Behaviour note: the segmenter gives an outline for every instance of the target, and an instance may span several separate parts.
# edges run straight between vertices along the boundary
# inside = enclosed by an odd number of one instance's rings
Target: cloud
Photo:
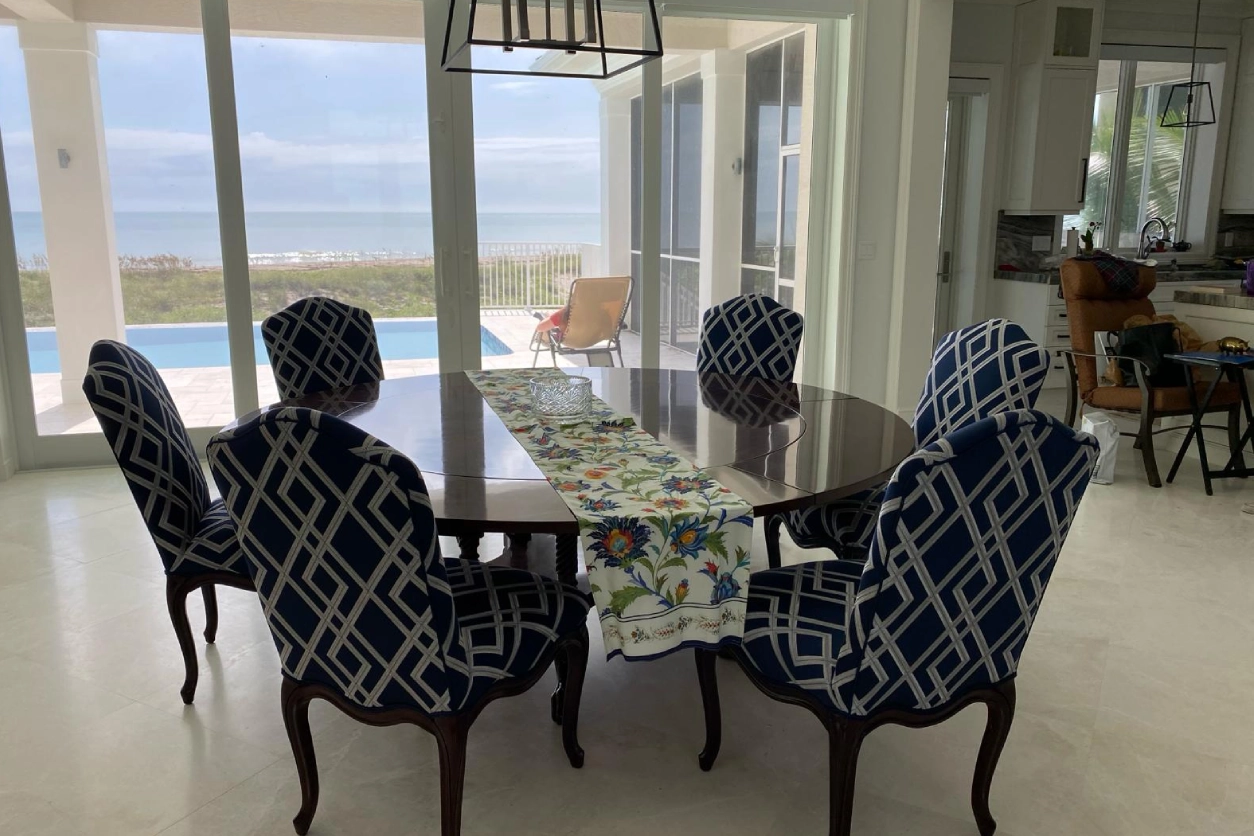
[[[537,81],[508,81],[506,82],[500,82],[491,84],[491,89],[509,92],[526,92],[531,91],[541,86]]]

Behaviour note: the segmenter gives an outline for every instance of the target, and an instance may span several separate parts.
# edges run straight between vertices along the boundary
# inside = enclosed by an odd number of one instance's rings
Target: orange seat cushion
[[[1084,396],[1085,403],[1097,409],[1137,412],[1142,408],[1142,392],[1137,386],[1101,386],[1093,389]],[[1191,413],[1192,409],[1187,387],[1172,387],[1153,389],[1153,411],[1158,412],[1172,412]],[[1211,402],[1212,409],[1226,408],[1240,403],[1240,391],[1237,383],[1223,382],[1218,386]],[[1203,400],[1210,382],[1197,382],[1195,387],[1199,404]]]

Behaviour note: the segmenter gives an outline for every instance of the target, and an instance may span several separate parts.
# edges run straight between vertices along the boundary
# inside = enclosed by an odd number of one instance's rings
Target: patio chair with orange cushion
[[[1066,305],[1072,349],[1064,352],[1071,376],[1067,412],[1068,424],[1073,426],[1081,405],[1110,412],[1137,414],[1141,420],[1138,432],[1122,434],[1136,439],[1136,447],[1141,451],[1148,482],[1153,487],[1162,487],[1153,444],[1154,435],[1179,428],[1175,426],[1153,428],[1158,418],[1193,415],[1189,387],[1154,387],[1149,379],[1148,366],[1139,360],[1132,359],[1136,374],[1135,385],[1101,385],[1097,361],[1106,355],[1097,352],[1097,334],[1122,330],[1129,319],[1135,316],[1155,317],[1156,311],[1149,296],[1156,286],[1156,273],[1153,267],[1141,266],[1135,286],[1124,289],[1107,281],[1092,261],[1069,259],[1061,266],[1061,286]],[[1227,412],[1230,446],[1239,444],[1241,403],[1238,385],[1234,382],[1219,383],[1208,413]],[[1204,398],[1208,382],[1194,381],[1198,402]]]
[[[612,367],[614,353],[618,354],[619,364],[623,365],[620,335],[631,295],[632,281],[630,277],[578,278],[572,282],[568,303],[564,308],[545,318],[537,325],[530,346],[535,353],[533,367],[537,364],[540,352],[547,347],[556,366],[558,355],[584,354],[591,366],[594,356],[604,356]]]

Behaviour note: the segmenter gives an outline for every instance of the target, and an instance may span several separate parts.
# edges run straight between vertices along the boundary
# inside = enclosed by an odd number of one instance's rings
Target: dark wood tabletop
[[[837,392],[807,386],[676,370],[592,368],[568,370],[591,378],[594,393],[749,502],[759,516],[831,502],[885,481],[913,448],[913,433],[905,421],[878,405]],[[442,535],[457,536],[494,532],[516,534],[578,534],[576,520],[516,439],[512,437],[464,372],[389,380],[283,402],[268,408],[301,405],[337,415],[400,450],[417,464],[427,481]]]

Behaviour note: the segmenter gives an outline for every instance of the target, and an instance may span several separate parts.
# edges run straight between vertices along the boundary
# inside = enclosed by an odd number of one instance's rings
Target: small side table
[[[1207,496],[1213,495],[1212,479],[1247,478],[1254,474],[1254,469],[1244,466],[1243,452],[1247,444],[1251,444],[1254,451],[1254,410],[1251,405],[1245,374],[1245,370],[1254,370],[1254,354],[1238,355],[1215,352],[1185,352],[1166,355],[1165,359],[1176,361],[1184,366],[1188,374],[1190,403],[1193,411],[1192,424],[1176,456],[1167,478],[1168,483],[1174,481],[1190,443],[1196,438],[1198,453]],[[1226,378],[1235,381],[1238,385],[1247,423],[1247,427],[1226,465],[1220,470],[1210,470],[1203,433],[1203,420],[1220,382]],[[1200,403],[1194,381],[1194,368],[1209,368],[1217,372]]]

